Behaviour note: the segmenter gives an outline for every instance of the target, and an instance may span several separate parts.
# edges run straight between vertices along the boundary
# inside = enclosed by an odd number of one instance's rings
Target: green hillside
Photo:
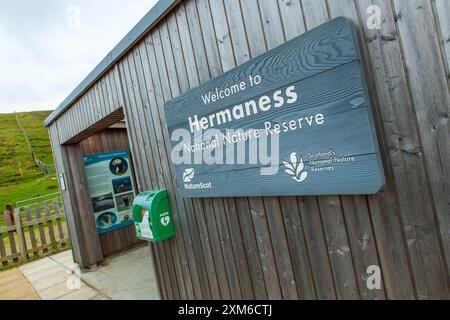
[[[0,114],[0,207],[2,212],[4,207],[7,203],[15,204],[16,201],[22,200],[58,191],[57,181],[54,175],[48,177],[41,173],[32,161],[32,157],[25,136],[17,123],[15,114]],[[24,128],[28,136],[31,147],[37,158],[49,164],[53,164],[53,158],[47,130],[43,125],[44,119],[49,115],[50,111],[38,111],[36,112],[17,113],[20,122]]]

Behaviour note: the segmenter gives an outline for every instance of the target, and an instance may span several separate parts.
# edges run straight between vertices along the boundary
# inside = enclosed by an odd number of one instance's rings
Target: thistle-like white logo
[[[283,171],[288,174],[296,181],[300,183],[306,180],[308,175],[307,171],[304,171],[304,165],[303,158],[298,156],[299,155],[295,152],[291,152],[290,156],[288,161],[283,161],[283,164],[286,169]]]
[[[183,174],[183,180],[186,184],[187,183],[191,182],[194,177],[195,171],[194,173],[194,168],[188,168],[187,170],[186,168]]]

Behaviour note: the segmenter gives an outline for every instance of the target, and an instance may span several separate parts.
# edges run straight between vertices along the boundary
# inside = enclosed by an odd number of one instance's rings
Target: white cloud
[[[135,0],[131,1],[109,0],[40,0],[10,0],[0,2],[0,112],[24,111],[53,109],[57,107],[85,77],[147,12],[155,4],[157,0]]]

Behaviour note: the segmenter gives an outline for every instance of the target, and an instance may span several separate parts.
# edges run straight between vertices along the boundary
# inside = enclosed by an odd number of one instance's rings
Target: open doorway
[[[103,157],[108,160],[108,155],[115,155],[125,154],[121,157],[117,156],[115,161],[122,161],[122,167],[126,168],[126,172],[115,172],[116,176],[116,180],[109,177],[114,175],[107,168],[103,169],[98,163],[93,165],[92,168],[85,166],[85,171],[88,183],[93,180],[94,184],[89,186],[93,213],[96,219],[96,224],[103,256],[106,257],[122,250],[127,249],[141,242],[135,235],[134,225],[132,223],[120,224],[121,219],[131,216],[131,205],[134,197],[137,191],[134,174],[132,167],[131,155],[126,125],[124,120],[121,120],[104,129],[93,134],[79,142],[81,150],[85,159],[95,159],[98,155]],[[106,191],[101,191],[93,190],[95,186]]]

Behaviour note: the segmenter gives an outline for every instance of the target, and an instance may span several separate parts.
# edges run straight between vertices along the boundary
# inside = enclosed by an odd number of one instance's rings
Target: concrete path
[[[14,269],[0,273],[0,300],[11,299],[36,299],[53,300],[57,299],[82,300],[110,300],[160,300],[154,273],[149,247],[145,245],[130,250],[104,260],[101,265],[92,270],[81,273],[78,267],[74,262],[70,250],[32,262]]]
[[[41,299],[48,300],[92,300],[99,299],[104,300],[109,298],[94,288],[91,287],[80,278],[80,273],[78,267],[73,262],[71,250],[69,250],[19,267],[19,269],[37,293]]]
[[[81,276],[84,281],[104,294],[114,300],[159,300],[160,298],[153,269],[153,265],[148,245],[129,250],[111,258],[107,258],[97,269],[90,272],[84,272]]]
[[[0,272],[0,300],[39,300],[40,298],[36,292],[31,285],[18,268],[16,268],[6,271]]]

